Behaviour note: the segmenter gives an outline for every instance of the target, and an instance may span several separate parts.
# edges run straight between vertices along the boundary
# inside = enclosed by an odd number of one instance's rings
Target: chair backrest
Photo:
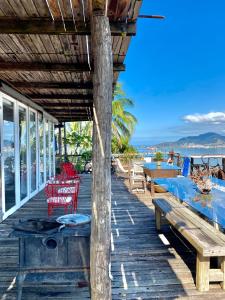
[[[183,164],[182,176],[187,177],[189,173],[190,160],[187,156],[186,158],[185,156]]]
[[[126,173],[129,171],[124,169],[122,164],[119,158],[117,158],[115,159],[116,165],[116,167],[119,172]]]
[[[59,183],[47,183],[44,191],[47,198],[54,197],[61,197],[72,196],[74,198],[76,197],[77,191],[75,191],[75,193],[69,192],[65,194],[62,190],[65,188],[67,188],[69,189],[74,186],[75,185],[73,185],[66,183],[61,182]]]

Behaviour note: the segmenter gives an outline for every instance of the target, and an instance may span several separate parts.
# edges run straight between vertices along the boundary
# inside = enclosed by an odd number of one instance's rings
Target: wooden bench
[[[162,216],[173,226],[178,230],[181,234],[197,251],[196,266],[196,286],[199,291],[209,291],[209,282],[220,282],[222,288],[225,289],[225,235],[216,229],[210,224],[196,214],[187,207],[180,203],[175,199],[165,200],[167,199],[154,199],[153,203],[155,206],[155,210],[156,226],[157,230],[161,229]],[[217,257],[220,267],[217,269],[210,268],[210,257]]]

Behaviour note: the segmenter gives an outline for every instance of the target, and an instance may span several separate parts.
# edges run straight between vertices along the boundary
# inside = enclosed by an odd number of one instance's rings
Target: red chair
[[[48,210],[48,216],[51,216],[52,214],[53,209],[57,207],[64,207],[65,214],[69,213],[68,212],[68,208],[70,207],[71,209],[71,213],[76,210],[77,204],[77,197],[76,192],[73,192],[69,189],[71,189],[71,184],[60,182],[62,183],[48,183],[45,188],[45,193],[47,198]],[[67,189],[67,193],[65,193],[65,189]]]
[[[57,191],[61,192],[59,193],[65,195],[66,195],[70,194],[68,195],[73,195],[73,209],[75,213],[77,209],[78,196],[79,192],[80,181],[78,180],[74,180],[72,181],[71,179],[70,185],[69,183],[70,187],[63,187]]]
[[[79,179],[80,181],[80,175],[79,177],[78,173],[74,167],[72,163],[68,162],[66,163],[62,163],[61,166],[62,173],[60,173],[68,179]]]

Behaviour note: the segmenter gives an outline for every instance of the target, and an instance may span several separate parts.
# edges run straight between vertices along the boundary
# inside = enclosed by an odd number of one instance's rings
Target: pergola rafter
[[[136,22],[142,0],[82,0],[60,1],[56,0],[36,1],[17,0],[1,7],[0,26],[0,80],[9,83],[22,94],[28,96],[30,100],[42,107],[61,123],[75,121],[88,121],[93,120],[93,164],[92,207],[91,258],[91,300],[111,300],[110,257],[111,214],[111,128],[113,88],[117,81],[120,72],[125,70],[124,62],[131,38],[136,32]]]
[[[71,34],[79,36],[91,35],[91,27],[90,23],[86,24],[83,22],[76,22],[76,26],[75,28],[73,20],[65,20],[64,23],[60,20],[56,20],[53,22],[50,20],[35,19],[31,20],[30,19],[26,20],[20,20],[13,18],[7,18],[1,19],[0,17],[0,23],[1,33],[8,34],[43,34],[56,35],[58,34],[63,35],[67,35]],[[134,36],[136,33],[136,26],[135,22],[110,22],[111,36],[119,36],[123,35],[130,36]]]

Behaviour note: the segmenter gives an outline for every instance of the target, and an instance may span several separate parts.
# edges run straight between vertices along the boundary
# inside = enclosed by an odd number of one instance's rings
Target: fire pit
[[[77,222],[76,226],[68,227],[59,223],[55,220],[35,219],[31,219],[20,222],[15,226],[11,236],[19,238],[19,270],[17,278],[17,282],[18,294],[17,299],[21,299],[22,295],[22,289],[23,283],[28,273],[46,273],[46,277],[51,272],[64,273],[66,276],[66,272],[74,272],[76,280],[77,287],[83,286],[86,280],[86,285],[88,285],[89,279],[90,257],[89,258],[90,246],[90,216],[89,218],[89,222],[81,225]],[[40,276],[34,276],[34,280],[39,280]],[[55,279],[57,282],[57,275]]]

